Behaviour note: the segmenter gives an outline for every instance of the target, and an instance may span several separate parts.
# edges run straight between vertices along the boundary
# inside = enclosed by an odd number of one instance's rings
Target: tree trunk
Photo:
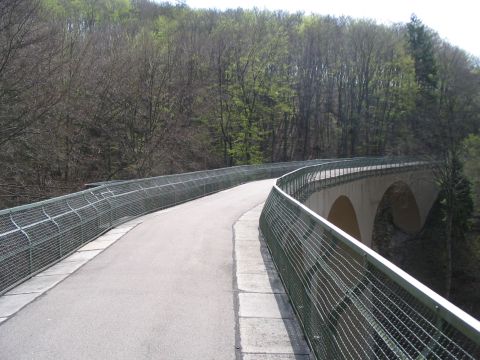
[[[446,225],[446,252],[447,256],[446,263],[445,286],[445,299],[449,299],[450,295],[452,279],[452,241],[453,219],[453,213],[450,206],[450,208],[448,211]]]

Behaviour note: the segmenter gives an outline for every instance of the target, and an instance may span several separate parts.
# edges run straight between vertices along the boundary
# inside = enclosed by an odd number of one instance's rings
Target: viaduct
[[[0,359],[244,359],[248,360],[295,359],[480,359],[480,323],[378,254],[372,238],[380,208],[389,207],[395,225],[404,232],[413,234],[421,230],[438,193],[432,174],[432,164],[415,158],[358,158],[354,159],[332,159],[238,167],[101,184],[81,192],[37,203],[0,211]]]

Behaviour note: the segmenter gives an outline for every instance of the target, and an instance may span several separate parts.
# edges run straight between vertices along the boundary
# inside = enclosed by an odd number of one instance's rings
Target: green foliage
[[[434,51],[432,37],[429,31],[415,15],[412,15],[410,23],[407,24],[408,34],[409,48],[415,63],[415,72],[417,80],[421,88],[428,89],[435,89],[437,85],[437,68],[435,62]]]
[[[448,157],[445,158],[445,162],[441,171],[442,175],[438,176],[440,189],[439,198],[444,216],[444,221],[447,221],[448,217],[452,216],[452,232],[456,241],[463,239],[465,233],[469,227],[469,221],[473,212],[473,202],[471,194],[470,183],[464,173],[463,166],[458,154],[454,153],[450,153]]]
[[[417,88],[415,99],[415,105],[412,109],[410,117],[410,122],[414,137],[417,142],[415,151],[430,154],[445,151],[444,145],[445,141],[440,139],[445,135],[441,129],[441,124],[440,111],[438,102],[439,96],[438,87],[438,78],[437,63],[432,32],[413,14],[411,20],[407,25],[407,32],[408,50],[413,60],[414,65]]]
[[[43,5],[52,15],[62,18],[77,21],[83,25],[81,27],[90,28],[96,24],[114,22],[118,22],[127,17],[132,9],[132,5],[130,0],[42,0]]]

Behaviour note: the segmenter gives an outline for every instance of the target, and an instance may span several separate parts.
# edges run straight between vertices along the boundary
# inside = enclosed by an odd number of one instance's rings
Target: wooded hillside
[[[1,0],[0,6],[0,206],[6,207],[80,189],[85,182],[153,176],[169,173],[243,164],[328,157],[397,154],[434,154],[471,133],[478,133],[480,100],[480,62],[441,39],[413,16],[411,23],[392,26],[379,25],[371,21],[262,11],[231,10],[225,12],[189,9],[185,6],[161,5],[145,0]]]

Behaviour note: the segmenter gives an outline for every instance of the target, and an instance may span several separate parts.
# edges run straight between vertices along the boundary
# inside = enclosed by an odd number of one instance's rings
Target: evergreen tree
[[[437,85],[437,68],[435,63],[433,42],[432,41],[432,36],[429,31],[421,21],[415,15],[411,15],[411,22],[407,24],[410,53],[414,60],[416,79],[421,90],[434,92]]]
[[[442,143],[439,138],[440,134],[438,119],[437,90],[437,68],[434,53],[434,49],[432,35],[430,32],[415,15],[412,15],[410,23],[407,23],[409,52],[414,61],[415,75],[417,86],[417,94],[414,109],[411,118],[411,126],[413,134],[418,142],[418,151],[429,154],[437,152],[439,147]]]
[[[458,152],[452,150],[437,169],[436,176],[439,182],[440,192],[439,196],[443,217],[442,221],[445,227],[446,272],[445,285],[445,296],[447,299],[450,295],[452,281],[453,257],[453,249],[464,239],[465,233],[468,229],[469,221],[473,212],[473,202],[471,194],[470,184],[463,172],[463,165],[460,160]]]

